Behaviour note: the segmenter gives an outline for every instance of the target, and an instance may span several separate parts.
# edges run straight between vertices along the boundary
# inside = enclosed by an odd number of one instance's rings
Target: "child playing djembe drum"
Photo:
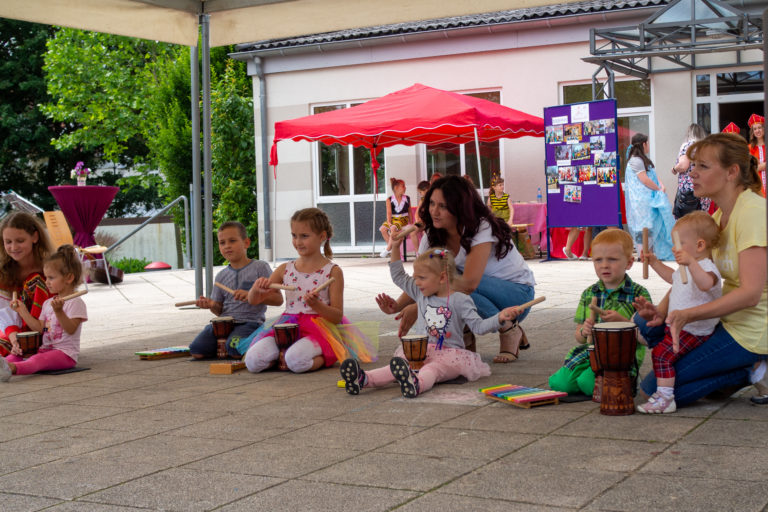
[[[285,364],[290,371],[300,373],[319,369],[324,366],[331,366],[338,360],[333,348],[344,342],[335,336],[342,331],[349,332],[354,330],[343,316],[343,293],[344,283],[342,269],[330,260],[332,253],[329,241],[334,233],[327,215],[318,208],[307,208],[294,213],[291,219],[291,233],[294,247],[299,255],[298,259],[280,265],[269,278],[259,278],[249,292],[249,300],[253,303],[266,301],[270,297],[280,296],[280,290],[270,288],[270,284],[281,285],[292,288],[286,290],[286,310],[270,328],[263,328],[252,335],[251,344],[245,355],[246,367],[252,372],[261,372],[274,364],[280,356],[280,350],[276,342],[274,327],[281,324],[297,324],[299,333],[298,338],[284,353]]]
[[[699,210],[680,217],[672,231],[673,239],[679,236],[679,248],[676,243],[673,252],[680,267],[676,270],[662,263],[652,254],[642,255],[658,275],[672,286],[657,308],[669,312],[693,307],[710,302],[722,296],[721,276],[711,257],[712,249],[718,245],[720,230],[714,219],[704,211]],[[687,323],[676,337],[664,323],[664,318],[655,317],[646,319],[645,325],[654,329],[641,328],[648,345],[651,349],[654,371],[657,381],[657,389],[646,403],[636,406],[637,411],[643,413],[671,413],[676,411],[674,396],[675,371],[674,364],[678,359],[706,341],[710,337],[719,321],[719,317]],[[686,272],[685,284],[682,278],[682,272]],[[636,317],[643,311],[641,306]]]
[[[196,305],[203,309],[210,309],[213,314],[219,317],[232,317],[234,325],[227,337],[226,347],[229,356],[240,358],[236,342],[250,335],[264,323],[267,305],[282,305],[281,295],[267,297],[261,302],[248,303],[248,291],[256,280],[271,275],[271,269],[265,261],[248,259],[247,252],[250,243],[245,226],[241,222],[229,221],[220,225],[217,235],[220,253],[230,263],[216,275],[215,282],[235,291],[232,294],[217,286],[212,289],[210,299],[202,296],[197,300]],[[213,326],[209,324],[199,333],[190,345],[190,354],[197,359],[217,356],[217,337],[214,332]]]
[[[597,306],[605,311],[599,320],[609,322],[628,321],[635,312],[634,300],[640,296],[650,301],[650,295],[644,287],[632,281],[625,273],[633,265],[633,241],[628,233],[619,229],[608,229],[601,232],[592,242],[592,256],[594,268],[599,280],[582,292],[574,320],[577,325],[575,338],[580,344],[570,350],[565,358],[564,365],[549,378],[549,387],[554,390],[575,394],[593,395],[595,384],[595,374],[591,368],[586,344],[591,335],[594,321],[590,319],[590,311],[589,306],[593,297],[597,297]],[[645,347],[639,344],[636,353],[637,368],[633,368],[630,372],[635,377],[645,354]]]
[[[426,359],[417,376],[404,357],[403,347],[398,347],[388,366],[364,372],[356,359],[346,359],[341,366],[341,373],[347,393],[357,395],[362,387],[380,387],[398,380],[403,397],[412,398],[432,388],[435,383],[450,380],[462,375],[471,381],[490,375],[490,367],[482,361],[478,354],[465,349],[463,331],[465,324],[477,335],[515,327],[512,321],[520,314],[517,307],[509,307],[486,319],[482,319],[478,314],[473,300],[467,294],[451,291],[458,278],[453,256],[448,250],[440,248],[431,249],[417,257],[413,265],[413,277],[407,276],[400,258],[399,243],[392,246],[390,273],[395,284],[416,301],[420,317],[428,335]]]
[[[82,322],[87,321],[87,310],[84,301],[78,297],[62,300],[73,293],[82,280],[82,264],[77,253],[72,245],[63,245],[45,261],[43,268],[48,292],[58,295],[44,301],[39,318],[34,317],[21,300],[12,301],[11,306],[24,320],[30,328],[43,334],[42,345],[34,355],[24,360],[19,344],[15,342],[11,354],[5,358],[0,357],[0,381],[8,381],[12,374],[30,374],[45,370],[62,370],[71,368],[76,365],[79,353]]]

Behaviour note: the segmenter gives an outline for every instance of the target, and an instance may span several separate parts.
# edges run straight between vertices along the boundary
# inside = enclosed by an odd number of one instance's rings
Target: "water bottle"
[[[538,203],[542,203],[542,192],[540,186],[537,190],[537,201]]]

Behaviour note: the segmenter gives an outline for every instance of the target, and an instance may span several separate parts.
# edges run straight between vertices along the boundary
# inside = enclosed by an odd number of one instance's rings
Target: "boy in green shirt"
[[[605,230],[596,236],[592,243],[592,259],[599,281],[584,290],[581,296],[574,319],[577,327],[574,337],[580,343],[568,352],[562,367],[549,378],[549,385],[551,389],[572,394],[582,393],[589,396],[593,394],[595,383],[595,375],[590,366],[586,343],[590,339],[594,323],[590,318],[589,306],[593,297],[597,297],[597,305],[605,311],[598,321],[614,322],[630,320],[635,311],[633,303],[636,298],[641,296],[650,301],[650,295],[644,287],[632,281],[625,273],[633,264],[633,242],[631,236],[625,231],[613,228]],[[639,368],[645,353],[645,347],[639,343],[636,354],[637,368]],[[633,369],[633,377],[638,369]]]

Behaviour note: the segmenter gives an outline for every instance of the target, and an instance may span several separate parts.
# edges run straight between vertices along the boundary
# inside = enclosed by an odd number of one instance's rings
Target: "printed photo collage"
[[[561,185],[563,189],[564,202],[581,203],[582,193],[582,186],[593,185],[603,187],[614,187],[618,180],[616,151],[606,151],[606,134],[615,134],[615,118],[582,121],[584,122],[568,122],[568,116],[552,118],[552,125],[545,127],[545,143],[554,150],[555,165],[548,165],[546,171],[548,193],[559,194]],[[548,148],[547,155],[552,154]]]

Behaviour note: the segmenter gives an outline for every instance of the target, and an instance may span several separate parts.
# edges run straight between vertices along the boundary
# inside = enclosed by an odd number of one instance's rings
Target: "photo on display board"
[[[596,173],[594,168],[590,165],[579,165],[578,168],[578,182],[585,184],[596,184]]]
[[[547,189],[549,193],[554,193],[559,192],[559,175],[557,166],[547,166],[546,171],[547,185]]]
[[[581,203],[582,197],[582,187],[575,185],[564,185],[564,201],[571,203]]]
[[[557,162],[561,162],[565,161],[569,162],[572,158],[572,145],[561,145],[555,147],[555,158]]]
[[[609,119],[603,119],[599,121],[601,124],[601,133],[615,133],[615,120],[612,118]]]
[[[605,145],[606,143],[604,134],[597,136],[590,136],[590,149],[592,153],[605,151]]]
[[[590,158],[590,143],[581,143],[572,145],[573,151],[572,160],[585,160]]]
[[[564,139],[563,138],[563,128],[562,124],[557,126],[545,126],[545,141],[547,144],[562,143]]]
[[[597,167],[616,167],[616,152],[602,152],[594,155],[594,165]]]
[[[577,172],[576,167],[572,166],[562,166],[558,168],[558,179],[560,184],[573,183],[577,183]]]
[[[616,183],[616,167],[597,167],[597,183],[600,185],[612,185]]]
[[[600,120],[589,121],[584,123],[584,136],[598,135],[605,132],[601,132],[601,124]]]
[[[582,136],[582,127],[581,123],[577,123],[573,124],[566,124],[564,127],[564,135],[565,139],[568,144],[573,144],[577,143],[581,140]]]

